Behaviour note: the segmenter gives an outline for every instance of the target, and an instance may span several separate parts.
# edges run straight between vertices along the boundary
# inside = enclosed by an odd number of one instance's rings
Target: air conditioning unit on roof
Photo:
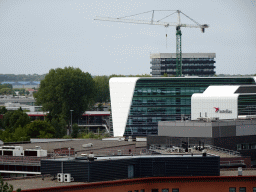
[[[59,182],[63,182],[63,173],[58,173],[57,176],[57,181]]]
[[[67,173],[65,173],[64,176],[64,182],[71,182],[71,174]]]

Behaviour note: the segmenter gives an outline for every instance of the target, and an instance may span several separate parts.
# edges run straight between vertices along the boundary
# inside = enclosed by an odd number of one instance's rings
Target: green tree
[[[12,133],[7,130],[4,131],[0,130],[0,139],[4,142],[11,142],[15,141],[13,137],[13,133]]]
[[[108,102],[110,101],[109,82],[109,77],[107,76],[97,76],[92,79],[95,81],[96,93],[94,100],[96,102],[101,102],[99,103]]]
[[[13,186],[8,184],[7,181],[5,184],[2,177],[0,174],[0,191],[3,192],[13,192]],[[19,190],[20,192],[20,189],[16,190],[18,191]]]
[[[30,138],[52,138],[55,136],[55,132],[56,134],[54,127],[49,123],[50,122],[37,120],[25,126],[27,136]]]
[[[27,130],[24,128],[20,126],[17,128],[16,128],[14,133],[13,134],[13,141],[28,141],[29,139],[28,135],[27,134]]]
[[[62,138],[66,133],[66,125],[67,125],[65,120],[62,118],[52,118],[51,121],[49,121],[51,125],[55,128],[55,138]]]
[[[151,75],[147,74],[143,74],[139,75],[129,75],[129,77],[153,77]]]
[[[0,108],[0,114],[4,114],[8,111],[7,110],[5,106],[4,106]]]
[[[28,124],[30,123],[30,119],[28,115],[21,110],[18,110],[14,111],[8,111],[8,112],[4,114],[3,119],[4,128],[7,130],[8,130],[13,133],[17,127],[18,128],[19,126],[23,127]]]
[[[4,115],[7,111],[8,110],[4,107],[1,107],[0,110],[0,116]],[[3,118],[0,118],[0,128],[2,128],[3,130],[4,126],[4,122]]]
[[[72,136],[73,138],[77,138],[79,131],[80,128],[79,128],[78,124],[74,124],[73,126],[72,124],[73,133],[72,131]]]
[[[98,106],[97,106],[99,111],[103,111],[103,104],[101,103],[99,103]]]
[[[70,110],[74,110],[72,114],[72,118],[74,122],[81,116],[84,111],[86,111],[90,103],[92,102],[95,95],[95,87],[94,82],[90,74],[82,72],[79,68],[67,67],[63,69],[59,68],[55,69],[51,69],[45,77],[45,79],[41,81],[40,87],[38,91],[35,95],[36,101],[38,105],[42,105],[44,111],[49,111],[50,115],[55,118],[64,118],[69,124],[71,117]]]
[[[13,90],[10,88],[3,88],[1,89],[0,90],[0,95],[8,95],[13,94]]]

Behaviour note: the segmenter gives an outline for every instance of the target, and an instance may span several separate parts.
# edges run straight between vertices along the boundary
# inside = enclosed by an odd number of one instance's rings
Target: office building
[[[214,58],[216,58],[216,54],[214,53],[182,53],[182,74],[185,76],[213,76],[215,73],[214,68],[215,68],[214,64],[215,62]],[[166,74],[169,76],[175,76],[176,74],[176,53],[154,53],[150,55],[150,57],[152,66],[151,67],[152,70],[151,73],[153,77],[160,77]]]
[[[195,120],[199,118],[207,118],[230,119],[236,119],[240,116],[256,115],[256,85],[248,85],[234,86],[226,85],[224,86],[210,86],[202,93],[198,93],[194,94],[191,98],[191,107],[192,111],[191,120]]]
[[[220,176],[220,160],[219,156],[197,155],[184,154],[180,155],[160,155],[120,156],[94,157],[92,153],[87,157],[68,158],[48,159],[41,160],[41,175],[56,175],[59,173],[69,173],[74,179],[74,181],[85,182],[92,182],[114,180],[118,179],[139,178],[157,176]]]
[[[119,78],[110,78],[110,85],[111,107],[112,116],[113,130],[114,136],[136,136],[157,135],[158,131],[158,121],[172,121],[191,118],[191,96],[195,93],[202,93],[211,85],[253,85],[256,81],[256,77],[240,77],[236,78],[232,77],[185,77],[151,78],[136,78],[134,77],[130,78],[123,77]]]

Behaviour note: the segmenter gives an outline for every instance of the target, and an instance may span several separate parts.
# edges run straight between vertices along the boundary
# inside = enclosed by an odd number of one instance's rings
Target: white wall
[[[122,77],[124,78],[117,77],[119,78],[111,78],[109,82],[110,87],[110,91],[111,109],[112,115],[113,129],[114,137],[122,137],[124,133],[128,116],[132,100],[135,87],[136,83],[139,78],[135,78],[128,77],[130,78]]]
[[[201,113],[201,117],[204,118],[218,117],[220,119],[236,119],[238,115],[238,94],[234,94],[234,93],[238,88],[240,86],[209,86],[205,91],[204,93],[200,94],[201,93],[194,94],[192,95],[191,100],[191,120],[195,120],[200,117],[200,113]],[[228,110],[233,112],[230,113],[222,113],[220,112],[224,110],[224,111]],[[215,107],[220,109],[217,113]]]
[[[193,95],[191,99],[191,120],[195,120],[200,117],[200,113],[201,113],[201,117],[206,117],[210,118],[213,117],[217,117],[220,119],[236,119],[238,115],[238,95],[228,96],[219,96],[221,97],[215,96],[204,96],[200,94],[193,94]],[[223,110],[229,110],[233,112],[231,113],[219,113]],[[213,107],[215,107],[219,108],[219,112],[215,112],[217,110]]]

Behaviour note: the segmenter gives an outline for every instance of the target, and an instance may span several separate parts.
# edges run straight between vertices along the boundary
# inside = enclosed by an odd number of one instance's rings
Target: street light
[[[70,136],[72,133],[72,112],[75,110],[70,110],[71,114],[71,131]]]
[[[68,147],[69,153],[69,160],[70,158],[70,153],[71,147]]]

